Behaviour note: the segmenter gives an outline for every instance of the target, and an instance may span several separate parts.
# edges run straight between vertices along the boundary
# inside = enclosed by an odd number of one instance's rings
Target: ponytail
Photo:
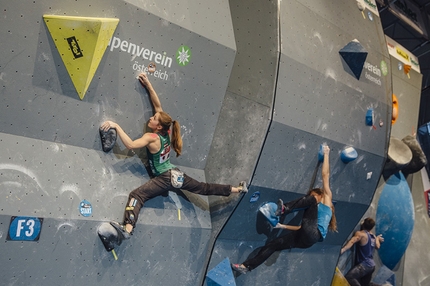
[[[329,223],[329,230],[333,232],[338,232],[337,227],[337,220],[335,214],[335,209],[333,203],[331,207],[332,213],[332,215],[331,219]]]
[[[172,129],[171,144],[177,155],[175,156],[177,157],[181,155],[182,147],[183,144],[180,132],[180,127],[179,122],[176,121],[171,118],[166,112],[161,111],[160,110],[159,115],[160,113],[159,122],[162,127],[162,131],[165,132],[169,132],[170,127],[172,126]]]
[[[180,134],[180,126],[178,121],[174,120],[172,123],[172,133],[171,142],[172,146],[177,154],[176,157],[180,156],[181,154],[183,142]]]

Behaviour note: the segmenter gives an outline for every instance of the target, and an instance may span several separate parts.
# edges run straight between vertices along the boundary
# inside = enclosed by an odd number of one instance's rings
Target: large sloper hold
[[[417,172],[423,168],[427,163],[427,159],[419,143],[415,137],[411,135],[407,135],[401,140],[411,149],[412,155],[412,159],[408,165],[407,165],[401,170],[405,176],[406,175],[411,174]]]

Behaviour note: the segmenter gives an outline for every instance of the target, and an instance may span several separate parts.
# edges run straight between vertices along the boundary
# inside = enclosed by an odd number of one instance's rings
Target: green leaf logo
[[[380,66],[381,64],[381,70],[383,75],[386,76],[388,73],[388,68],[386,62],[383,60],[382,59]]]

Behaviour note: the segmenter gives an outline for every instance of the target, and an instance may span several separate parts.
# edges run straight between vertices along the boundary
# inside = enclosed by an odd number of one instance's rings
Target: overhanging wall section
[[[272,256],[268,261],[248,274],[237,277],[237,283],[259,283],[279,285],[285,282],[285,276],[289,283],[299,282],[308,285],[315,283],[330,284],[341,245],[368,207],[376,189],[385,159],[390,129],[391,111],[391,87],[390,62],[386,48],[379,17],[372,13],[370,17],[367,9],[362,13],[354,1],[317,2],[313,1],[280,2],[280,32],[281,42],[279,72],[276,83],[273,120],[268,131],[252,180],[250,191],[242,200],[222,231],[216,243],[211,265],[227,256],[235,263],[240,262],[257,252],[258,248],[278,235],[278,230],[271,230],[267,223],[258,215],[258,207],[267,201],[275,202],[279,198],[288,201],[306,193],[310,186],[313,173],[317,164],[319,144],[326,143],[331,147],[330,163],[331,169],[331,187],[336,205],[339,233],[330,233],[324,242],[303,250],[284,251]],[[368,54],[359,81],[352,73],[338,52],[355,38],[366,48]],[[355,161],[345,164],[340,159],[340,151],[349,146],[355,148],[359,155]],[[368,108],[373,108],[375,118],[373,126],[368,126],[364,123]],[[255,191],[260,191],[260,200],[254,203],[249,200]],[[291,215],[284,222],[299,223],[299,218]],[[322,186],[319,170],[314,186]],[[283,274],[284,279],[280,280],[279,273]],[[319,271],[312,270],[318,265]]]

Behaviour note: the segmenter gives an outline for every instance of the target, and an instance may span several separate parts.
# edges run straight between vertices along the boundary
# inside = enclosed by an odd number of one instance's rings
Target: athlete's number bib
[[[165,162],[165,161],[169,160],[170,156],[171,147],[166,142],[165,147],[161,153],[160,154],[160,158],[159,162],[160,164]]]

